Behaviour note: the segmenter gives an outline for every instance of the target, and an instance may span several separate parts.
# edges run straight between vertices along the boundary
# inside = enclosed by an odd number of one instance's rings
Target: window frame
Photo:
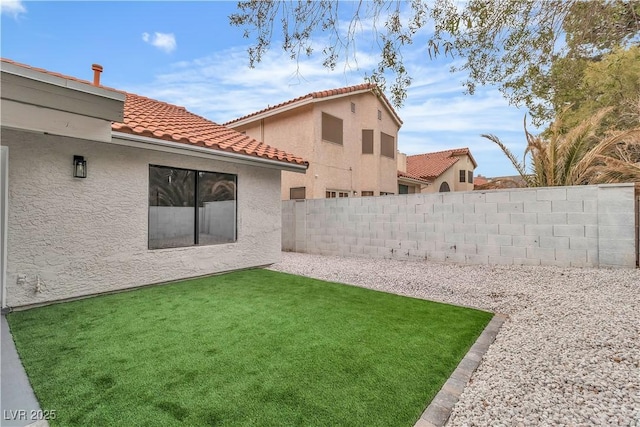
[[[396,139],[393,135],[385,134],[387,133],[380,131],[380,155],[391,159],[395,159],[395,155]],[[388,143],[390,139],[391,146],[386,148],[390,148],[390,153],[385,154],[386,151],[385,147],[385,142]]]
[[[328,199],[335,198],[348,198],[350,192],[346,190],[335,190],[331,189],[331,190],[327,189],[325,192],[325,198],[330,198]]]
[[[147,250],[176,249],[194,247],[214,246],[219,245],[237,243],[238,239],[238,175],[233,173],[210,171],[153,164],[149,164],[148,174],[147,211]],[[193,199],[188,202],[193,202],[193,226],[192,243],[187,245],[151,247],[151,216],[150,212],[152,207],[180,207],[178,206],[151,205],[151,198],[152,184],[151,180],[152,168],[169,170],[186,171],[194,174],[193,185]],[[226,175],[232,177],[233,187],[233,198],[228,200],[234,202],[233,215],[233,240],[214,243],[204,244],[200,242],[200,236],[201,232],[200,223],[200,202],[205,203],[200,196],[200,182],[201,174],[208,174]],[[192,207],[192,206],[182,206],[185,207]]]
[[[337,117],[325,112],[321,112],[321,139],[326,142],[328,142],[342,146],[344,146],[344,119]],[[336,130],[329,126],[332,120],[334,121],[333,125],[337,125],[337,121],[339,121],[340,133],[339,137],[339,141],[334,140],[330,139],[337,135],[332,134],[331,130]],[[325,115],[329,119],[325,123]]]
[[[362,129],[361,131],[362,145],[362,153],[360,154],[369,154],[373,155],[375,152],[374,148],[375,146],[375,142],[374,140],[375,134],[373,129]],[[367,147],[368,149],[370,145],[370,152],[365,152],[365,132],[366,132],[368,136],[370,133],[370,141],[367,141]]]
[[[306,187],[304,186],[300,186],[302,187],[291,187],[289,196],[290,200],[302,200],[306,199]],[[301,197],[293,197],[293,194],[294,190],[302,190],[303,192],[303,196]]]

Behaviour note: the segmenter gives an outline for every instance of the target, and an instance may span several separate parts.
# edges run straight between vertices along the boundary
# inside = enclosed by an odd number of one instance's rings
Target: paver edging
[[[501,327],[507,318],[505,315],[496,314],[485,328],[476,341],[456,368],[450,377],[418,420],[413,427],[443,427],[449,419],[453,407],[457,402],[464,388],[459,386],[461,381],[466,386],[472,375],[479,365],[483,356],[495,339]],[[457,382],[457,387],[453,384]]]

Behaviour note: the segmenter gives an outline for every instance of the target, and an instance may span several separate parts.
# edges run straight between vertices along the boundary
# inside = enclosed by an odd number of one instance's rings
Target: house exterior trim
[[[305,173],[307,169],[307,165],[300,165],[229,152],[212,149],[198,146],[172,142],[148,137],[133,135],[127,133],[117,132],[112,132],[112,138],[109,143],[172,153],[219,160],[283,170],[300,173]]]

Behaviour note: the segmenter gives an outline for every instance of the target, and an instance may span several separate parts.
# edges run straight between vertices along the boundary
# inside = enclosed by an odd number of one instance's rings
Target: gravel
[[[542,266],[476,266],[393,260],[333,257],[283,252],[283,260],[270,269],[415,297],[473,307],[507,315],[507,319],[454,408],[447,426],[613,425],[640,426],[640,269],[583,269]]]

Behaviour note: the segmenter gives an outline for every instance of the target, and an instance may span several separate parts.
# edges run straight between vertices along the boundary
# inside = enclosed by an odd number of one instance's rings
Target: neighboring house
[[[410,194],[426,192],[429,186],[433,181],[407,172],[407,155],[403,153],[397,152],[397,174],[398,194]]]
[[[265,109],[224,124],[266,143],[277,143],[279,147],[296,153],[310,161],[308,173],[304,175],[284,171],[282,175],[282,199],[310,199],[340,197],[369,196],[397,193],[396,172],[397,133],[403,123],[388,100],[374,84],[363,84],[354,86],[312,93]]]
[[[478,165],[467,147],[437,152],[406,156],[406,165],[403,157],[399,157],[397,177],[399,193],[426,193],[456,191],[470,191],[474,189],[473,181],[473,172]],[[423,182],[416,181],[423,180]]]
[[[305,160],[191,113],[184,108],[136,95],[99,86],[101,66],[95,67],[94,84],[3,59],[0,63],[1,77],[1,154],[1,269],[2,307],[19,307],[273,263],[279,260],[281,251],[281,223],[280,178],[282,170],[304,174],[308,165]]]

